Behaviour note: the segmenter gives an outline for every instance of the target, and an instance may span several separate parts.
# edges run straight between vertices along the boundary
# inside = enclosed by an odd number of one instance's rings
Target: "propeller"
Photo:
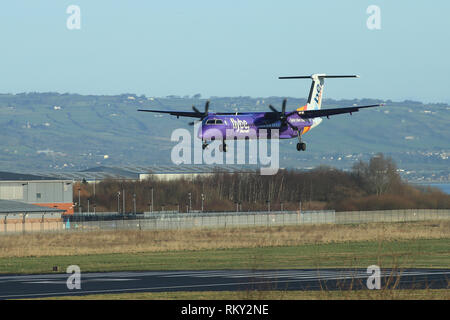
[[[271,105],[269,105],[269,108],[274,112],[278,113],[280,118],[280,120],[285,119],[286,117],[285,110],[286,112],[286,107],[287,99],[284,99],[282,105],[282,111],[280,112],[275,108]]]
[[[210,101],[208,99],[205,104],[205,110],[206,111],[202,112],[199,110],[193,105],[192,108],[194,111],[195,112],[199,114],[200,121],[201,121],[206,117],[208,116],[209,105]],[[191,125],[191,126],[195,124],[195,120],[194,122],[190,122],[189,125]]]
[[[282,103],[282,111],[280,112],[275,108],[271,105],[269,105],[269,108],[274,112],[278,114],[279,119],[281,122],[281,127],[285,126],[286,125],[290,126],[294,131],[298,130],[298,128],[294,126],[290,123],[287,121],[287,117],[292,114],[292,112],[287,115],[286,114],[286,109],[287,99],[284,99]]]

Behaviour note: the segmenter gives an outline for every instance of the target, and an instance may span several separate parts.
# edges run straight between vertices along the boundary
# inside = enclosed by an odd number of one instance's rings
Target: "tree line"
[[[135,181],[104,180],[94,185],[90,183],[75,183],[74,188],[74,201],[78,201],[78,191],[80,195],[82,211],[86,211],[89,202],[90,211],[105,212],[123,212],[125,206],[125,212],[164,211],[177,211],[184,212],[196,210],[212,211],[293,210],[317,210],[324,209],[340,211],[405,209],[437,209],[450,208],[450,196],[435,188],[413,186],[401,179],[394,161],[380,153],[371,158],[368,162],[360,161],[354,164],[351,170],[346,171],[326,166],[320,166],[310,171],[288,170],[281,170],[273,176],[262,176],[257,173],[231,173],[216,172],[209,175],[198,176],[192,179],[182,179],[163,181],[151,176],[147,180]],[[74,211],[79,211],[77,205]]]

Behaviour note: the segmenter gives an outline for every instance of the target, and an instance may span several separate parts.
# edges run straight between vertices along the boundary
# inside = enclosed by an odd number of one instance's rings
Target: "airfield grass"
[[[240,300],[238,301],[247,300],[450,300],[450,290],[446,289],[423,289],[421,290],[359,290],[353,291],[349,290],[337,291],[284,291],[280,290],[266,291],[213,291],[191,292],[184,291],[180,292],[172,292],[150,293],[146,292],[140,293],[110,294],[102,294],[78,296],[71,296],[44,298],[50,300]]]
[[[58,266],[58,272],[64,272],[69,265],[78,265],[83,272],[158,270],[253,269],[320,268],[366,268],[374,263],[382,268],[404,268],[408,267],[447,268],[450,264],[450,222],[444,221],[402,223],[374,223],[354,225],[322,225],[267,227],[157,231],[116,231],[7,235],[0,236],[0,273],[18,274],[23,273],[51,273],[53,266]]]
[[[283,247],[239,248],[191,251],[187,250],[183,251],[131,253],[96,254],[90,255],[25,257],[0,258],[0,273],[51,273],[53,266],[59,266],[59,271],[64,272],[69,265],[78,265],[83,272],[127,271],[150,270],[192,270],[225,269],[256,269],[317,268],[366,268],[374,263],[382,268],[401,268],[412,267],[435,268],[447,268],[450,264],[450,240],[427,240],[410,240],[382,242],[373,241],[341,243],[315,245],[311,244],[305,245]]]

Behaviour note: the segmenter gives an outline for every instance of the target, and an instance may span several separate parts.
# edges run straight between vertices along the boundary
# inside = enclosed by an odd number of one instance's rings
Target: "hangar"
[[[4,200],[0,199],[0,232],[22,232],[39,230],[43,228],[47,230],[55,230],[63,228],[61,217],[61,215],[66,211],[62,209],[40,206],[18,201],[10,200]]]
[[[48,172],[43,174],[54,179],[79,181],[96,182],[107,179],[122,180],[144,180],[150,178],[168,181],[182,178],[187,179],[193,179],[197,177],[212,175],[217,172],[228,173],[247,173],[254,172],[260,168],[249,165],[206,165],[154,165],[150,166],[123,166],[119,167],[109,166],[99,166],[80,171],[72,172]],[[38,175],[43,173],[34,173]]]
[[[70,180],[55,180],[55,178],[40,176],[14,173],[0,172],[0,200],[10,200],[38,206],[63,210],[67,213],[73,213],[73,182]]]

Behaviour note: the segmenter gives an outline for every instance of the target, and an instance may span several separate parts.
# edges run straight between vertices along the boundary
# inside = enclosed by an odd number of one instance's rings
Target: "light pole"
[[[202,192],[201,197],[201,212],[203,212],[204,208],[203,204],[204,200],[204,195]]]
[[[190,213],[192,209],[191,194],[191,193],[188,193],[189,199],[189,211]]]
[[[153,196],[153,192],[154,188],[152,187],[150,187],[151,191],[151,212],[153,212],[154,205],[153,198],[154,200]]]
[[[268,212],[270,212],[270,200],[265,201],[267,202],[268,208]]]
[[[134,213],[136,216],[136,195],[134,192],[133,197],[133,203]]]
[[[117,207],[117,212],[119,215],[120,211],[120,191],[118,191],[117,194],[117,202],[118,200]]]
[[[79,200],[78,202],[79,210],[79,214],[81,214],[81,206],[80,193],[81,189],[79,186],[78,191],[78,196]]]
[[[125,200],[125,189],[123,189],[123,201],[122,199],[123,205],[123,213],[125,214],[126,213]]]
[[[280,203],[281,211],[283,211],[283,202]]]

